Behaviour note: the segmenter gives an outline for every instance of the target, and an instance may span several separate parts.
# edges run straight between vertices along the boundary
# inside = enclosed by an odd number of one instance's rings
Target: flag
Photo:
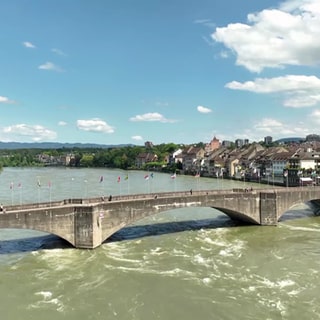
[[[288,175],[288,171],[286,171],[288,170],[284,171],[284,177],[287,177]]]
[[[176,173],[175,173],[171,175],[171,178],[174,179],[176,178]]]
[[[127,174],[124,179],[124,180],[128,180],[128,174]]]
[[[100,178],[99,182],[102,183],[104,179],[103,175],[102,177],[101,175]]]
[[[148,174],[144,176],[144,179],[147,180],[149,179],[149,175]]]
[[[120,176],[119,175],[117,181],[119,184],[121,180]]]

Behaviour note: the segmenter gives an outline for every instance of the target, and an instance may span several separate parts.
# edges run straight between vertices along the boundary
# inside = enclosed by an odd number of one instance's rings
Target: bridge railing
[[[259,192],[263,190],[263,192],[275,192],[275,188],[269,189],[264,188],[262,189],[258,188],[253,190],[245,188],[233,188],[235,189],[203,190],[193,190],[170,192],[159,192],[139,194],[121,195],[112,196],[106,197],[82,198],[72,198],[55,201],[35,203],[15,205],[10,205],[5,208],[7,212],[12,211],[18,211],[34,209],[39,208],[46,208],[62,206],[89,205],[97,203],[112,201],[128,201],[145,199],[158,198],[163,198],[192,196],[201,195],[199,196],[208,195],[213,195],[237,193],[254,192],[254,193]],[[281,192],[282,189],[284,193],[287,192],[287,188],[276,188],[277,192]],[[297,190],[301,190],[300,186],[295,188],[290,188],[291,191]]]

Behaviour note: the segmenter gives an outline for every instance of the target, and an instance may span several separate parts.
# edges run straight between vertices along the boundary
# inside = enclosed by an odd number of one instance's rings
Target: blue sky
[[[212,1],[207,0],[11,0],[0,2],[0,141],[37,142],[45,141],[113,144],[132,143],[140,145],[149,140],[155,144],[208,142],[215,136],[221,140],[249,139],[249,141],[259,141],[269,134],[275,139],[286,137],[303,137],[311,133],[319,134],[320,114],[320,0],[257,1],[239,0]]]

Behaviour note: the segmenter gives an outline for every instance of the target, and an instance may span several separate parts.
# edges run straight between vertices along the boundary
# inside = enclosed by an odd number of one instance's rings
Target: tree
[[[93,166],[93,162],[94,156],[91,154],[84,154],[81,159],[80,162],[80,166],[85,167],[91,167]]]

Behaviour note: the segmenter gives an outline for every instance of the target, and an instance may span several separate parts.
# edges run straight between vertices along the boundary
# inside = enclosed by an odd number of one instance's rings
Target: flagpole
[[[128,196],[130,193],[129,181],[129,177],[127,175],[127,182]]]
[[[176,190],[176,186],[175,182],[176,178],[176,172],[171,175],[171,179],[175,180],[174,181],[174,193]]]
[[[127,194],[129,195],[130,194],[129,189],[130,189],[129,186],[129,181],[128,172],[125,177],[125,179],[127,182]]]
[[[10,185],[11,193],[11,205],[13,205],[13,201],[14,195],[13,196],[14,185],[12,181]]]
[[[18,186],[19,188],[19,198],[20,206],[22,204],[22,200],[21,189],[22,187],[20,182]]]
[[[73,191],[73,183],[74,179],[72,176],[71,181],[71,189],[70,187],[71,192],[70,197],[71,199],[74,198]]]
[[[51,208],[51,183],[49,180],[48,184],[49,192],[49,202]]]
[[[85,200],[87,198],[88,194],[87,180],[86,179],[84,180],[85,186]]]
[[[41,183],[39,179],[39,177],[37,182],[38,190],[38,207],[40,204],[40,191]]]
[[[119,195],[121,195],[121,178],[119,175],[117,181],[119,184]]]
[[[104,189],[103,185],[104,181],[104,178],[101,174],[99,182],[101,186],[100,190],[101,196],[102,198],[104,194]]]

